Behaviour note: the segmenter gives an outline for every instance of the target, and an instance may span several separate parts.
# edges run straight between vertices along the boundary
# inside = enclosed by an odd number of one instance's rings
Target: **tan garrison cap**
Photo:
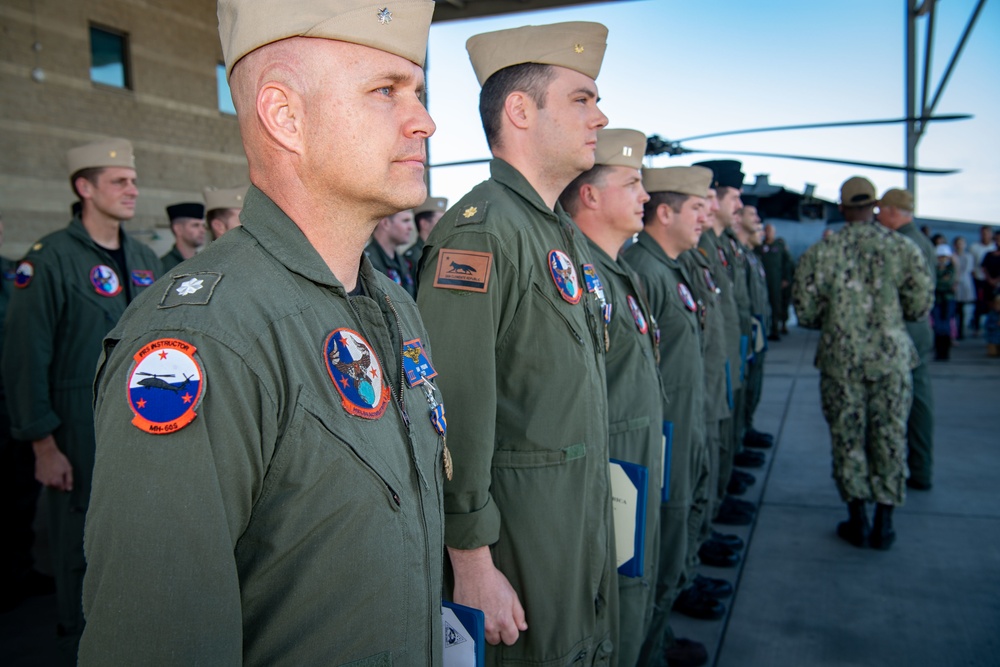
[[[439,197],[428,197],[423,203],[413,209],[413,214],[416,215],[426,212],[445,212],[447,209],[448,202],[447,198]]]
[[[709,188],[712,182],[713,174],[712,170],[704,167],[692,166],[690,167],[674,167],[650,169],[643,169],[643,187],[648,193],[663,192],[671,192],[702,197],[707,197]]]
[[[367,46],[403,57],[422,67],[425,59],[428,34],[434,6],[433,0],[384,0],[379,4],[372,4],[368,0],[218,0],[219,31],[228,76],[239,60],[256,49],[270,43],[297,36],[338,40]]]
[[[67,153],[67,159],[69,175],[71,176],[84,169],[106,167],[116,167],[135,168],[134,154],[131,143],[124,139],[112,139],[105,141],[93,143],[71,149]]]
[[[597,144],[595,152],[595,165],[610,166],[620,166],[641,169],[646,146],[646,136],[640,131],[629,129],[600,129],[597,134]]]
[[[484,84],[490,76],[503,68],[519,64],[534,63],[566,67],[596,79],[599,73],[605,52],[608,29],[602,24],[591,22],[566,22],[540,26],[526,26],[475,35],[468,39],[466,47],[480,85]]]
[[[204,189],[205,209],[206,213],[218,209],[242,208],[244,199],[249,186],[224,189],[210,188]]]
[[[895,188],[886,191],[879,201],[879,205],[883,207],[892,207],[911,212],[914,210],[914,203],[912,194],[909,191]]]
[[[877,203],[875,187],[868,179],[859,176],[855,176],[844,182],[841,187],[841,204],[844,206],[865,206]]]

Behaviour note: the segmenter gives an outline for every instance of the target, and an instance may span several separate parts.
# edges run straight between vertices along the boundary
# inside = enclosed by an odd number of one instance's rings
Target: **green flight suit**
[[[168,253],[161,257],[160,260],[161,265],[164,272],[168,272],[185,260],[175,244]]]
[[[57,445],[72,465],[73,489],[69,492],[46,488],[52,562],[57,588],[57,618],[60,650],[70,663],[75,661],[76,649],[84,623],[81,605],[81,589],[86,566],[83,549],[84,518],[90,497],[95,445],[92,400],[93,373],[100,355],[102,337],[114,326],[132,299],[147,289],[160,274],[160,262],[151,249],[121,231],[119,237],[127,266],[119,267],[109,252],[94,242],[78,217],[74,218],[67,227],[47,235],[34,245],[18,267],[21,287],[13,291],[8,308],[2,364],[2,372],[14,439],[31,442],[53,434]]]
[[[727,342],[725,334],[725,323],[721,306],[721,291],[712,272],[717,269],[709,259],[709,253],[700,247],[681,253],[679,260],[687,275],[691,277],[691,288],[698,302],[704,305],[704,317],[702,342],[705,376],[705,435],[709,464],[709,483],[705,490],[707,510],[702,522],[693,551],[695,555],[701,544],[710,537],[712,531],[711,520],[717,511],[722,498],[718,493],[722,449],[720,423],[731,417],[730,403],[732,398],[727,377],[728,373]],[[721,488],[725,489],[728,478]]]
[[[476,186],[439,220],[425,246],[418,304],[435,345],[441,387],[448,400],[449,445],[454,459],[454,479],[445,483],[446,545],[463,551],[490,545],[496,567],[506,576],[523,605],[529,629],[511,646],[487,646],[487,664],[601,664],[610,661],[617,624],[617,586],[609,487],[608,424],[602,316],[595,299],[585,298],[582,265],[590,261],[585,238],[558,204],[553,212],[521,174],[501,159],[491,161],[492,178]]]
[[[765,272],[767,288],[767,294],[772,316],[767,323],[769,335],[777,335],[788,318],[786,302],[784,293],[787,289],[782,287],[782,281],[790,282],[794,269],[794,262],[783,238],[776,238],[771,244],[766,242],[755,248],[754,252],[762,263]]]
[[[391,259],[374,239],[365,249],[365,253],[370,260],[375,270],[387,276],[409,294],[411,298],[415,298],[416,292],[416,285],[415,280],[410,271],[409,266],[400,253],[396,253]]]
[[[657,359],[657,324],[651,313],[637,277],[623,259],[613,260],[593,242],[589,242],[590,252],[603,287],[604,303],[610,310],[606,359],[609,413],[609,457],[645,466],[649,474],[643,575],[639,577],[618,576],[620,642],[615,655],[620,666],[635,666],[652,620],[659,550],[660,503],[663,477],[662,392]]]
[[[913,399],[907,422],[907,461],[910,479],[922,485],[931,485],[933,476],[934,406],[930,367],[934,343],[934,337],[928,316],[915,322],[905,322],[906,329],[920,356],[920,364],[912,370],[913,388]],[[926,260],[932,283],[936,282],[937,261],[933,244],[914,224],[908,223],[896,231],[917,244]]]
[[[752,358],[748,361],[747,388],[745,407],[745,429],[750,430],[753,424],[753,415],[761,398],[764,373],[764,367],[767,349],[767,325],[772,321],[765,270],[758,256],[744,245],[744,256],[747,262],[748,289],[750,300],[752,317],[757,325],[751,332],[748,344]]]
[[[673,443],[670,462],[669,499],[661,505],[660,561],[657,577],[656,604],[651,632],[643,650],[643,662],[655,661],[670,638],[668,618],[674,599],[688,583],[691,532],[698,534],[705,507],[696,508],[699,486],[707,487],[709,466],[705,442],[705,374],[702,355],[701,310],[704,306],[696,303],[690,287],[693,282],[678,260],[669,258],[659,244],[645,232],[641,232],[636,243],[625,252],[626,259],[639,275],[647,294],[651,310],[660,327],[660,371],[664,386],[663,417],[673,423]]]
[[[824,415],[830,427],[833,461],[833,475],[844,502],[859,499],[900,506],[905,498],[906,459],[905,430],[912,394],[911,372],[921,360],[903,324],[904,319],[914,321],[925,317],[933,302],[933,282],[917,247],[903,237],[877,224],[856,222],[810,248],[801,258],[793,287],[794,302],[801,327],[822,329],[814,363],[821,373],[820,387]]]
[[[734,406],[732,422],[734,452],[740,452],[746,428],[746,408],[748,385],[748,365],[751,323],[751,307],[748,282],[748,264],[742,247],[732,229],[727,228],[720,239],[720,244],[729,261],[738,316],[740,337],[739,344],[741,353],[740,362],[733,371],[740,376],[740,386],[734,390]]]
[[[414,296],[419,288],[420,261],[422,256],[425,244],[424,240],[418,235],[416,241],[402,255],[408,271],[414,282]]]
[[[428,339],[413,301],[361,257],[359,278],[364,294],[349,295],[295,224],[264,194],[251,185],[241,215],[243,226],[229,232],[136,302],[106,340],[96,383],[96,427],[99,443],[86,537],[89,568],[83,592],[88,624],[80,648],[80,665],[337,665],[344,664],[437,666],[442,660],[441,592],[443,563],[442,442],[430,422],[424,390],[403,380],[403,344],[418,339],[429,359]],[[184,398],[189,424],[175,412],[159,412],[174,395]],[[156,377],[158,368],[170,360],[190,369]]]
[[[730,415],[721,419],[720,428],[720,459],[714,508],[716,511],[727,494],[727,489],[734,465],[734,458],[742,444],[735,441],[735,415],[739,390],[742,388],[740,342],[740,320],[736,300],[732,268],[729,256],[723,248],[724,241],[711,228],[705,228],[699,240],[698,248],[705,251],[703,255],[712,267],[711,273],[719,291],[719,302],[724,321],[727,356],[726,370],[729,389],[729,401]]]

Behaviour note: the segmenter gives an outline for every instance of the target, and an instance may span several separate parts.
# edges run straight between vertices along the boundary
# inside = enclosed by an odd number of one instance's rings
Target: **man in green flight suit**
[[[905,321],[905,327],[920,355],[920,363],[912,370],[913,399],[907,422],[907,463],[909,471],[907,487],[922,491],[932,488],[934,428],[933,397],[930,370],[930,363],[934,347],[934,337],[928,316],[917,321]],[[877,219],[880,224],[901,234],[917,244],[927,262],[927,267],[932,283],[936,283],[936,269],[937,263],[934,244],[913,223],[913,197],[908,191],[897,189],[888,189],[879,202]]]
[[[170,271],[181,262],[194,256],[205,244],[207,232],[205,220],[205,208],[203,204],[194,202],[174,204],[165,208],[170,222],[171,231],[175,237],[175,243],[171,250],[160,259],[164,271]]]
[[[397,284],[405,289],[411,298],[416,296],[415,281],[409,270],[409,267],[398,248],[407,242],[413,229],[414,217],[412,210],[403,210],[382,218],[373,231],[371,242],[366,246],[365,253],[371,262],[374,269],[387,276]]]
[[[415,289],[419,289],[419,274],[420,262],[425,244],[430,233],[448,208],[448,199],[441,197],[428,197],[425,202],[413,209],[414,221],[417,232],[417,237],[415,241],[403,254],[403,259],[411,276],[415,282]]]
[[[105,340],[95,403],[98,451],[85,546],[90,567],[83,589],[88,625],[80,647],[80,665],[441,665],[442,653],[444,418],[427,338],[415,305],[403,289],[373,270],[362,249],[380,218],[424,201],[425,141],[436,128],[419,99],[433,1],[378,6],[363,0],[222,0],[219,4],[220,37],[253,184],[243,202],[241,222],[158,288],[139,299]]]
[[[120,138],[69,149],[67,156],[71,186],[81,202],[81,213],[65,228],[41,238],[18,265],[7,316],[2,371],[14,438],[32,443],[35,456],[35,474],[47,493],[49,533],[57,592],[58,647],[67,664],[74,664],[84,618],[81,606],[82,584],[86,567],[83,548],[84,517],[90,500],[95,444],[92,405],[92,380],[104,337],[132,301],[160,276],[160,262],[151,249],[124,233],[121,223],[133,217],[138,193],[132,144]]]
[[[920,357],[902,322],[921,320],[933,305],[933,284],[917,245],[872,221],[876,202],[874,185],[863,177],[851,177],[841,186],[841,210],[847,225],[841,231],[811,247],[800,260],[793,286],[795,308],[801,326],[822,329],[814,363],[819,370],[822,408],[830,429],[833,459],[833,475],[842,498],[848,505],[849,519],[837,525],[838,536],[856,546],[888,549],[896,538],[892,523],[893,509],[905,501],[906,455],[906,421],[912,397],[912,369],[919,365]],[[876,502],[874,526],[870,526],[864,503]]]
[[[593,265],[584,265],[584,281],[589,298],[596,300],[604,316],[610,443],[610,458],[646,467],[648,477],[643,568],[637,575],[618,575],[620,636],[615,655],[619,665],[636,665],[652,619],[657,562],[659,554],[659,510],[663,479],[662,394],[658,368],[657,325],[650,312],[636,275],[618,254],[623,244],[642,228],[643,204],[650,199],[642,185],[641,169],[647,137],[635,129],[604,129],[599,131],[594,167],[576,178],[560,196],[560,202],[587,238]],[[618,544],[618,561],[623,562],[622,544]]]
[[[612,657],[618,615],[616,569],[611,520],[603,318],[596,300],[584,297],[583,266],[592,263],[586,241],[556,199],[574,178],[593,167],[597,133],[608,121],[598,107],[596,79],[605,51],[607,28],[593,22],[521,27],[473,36],[466,45],[481,88],[480,113],[493,156],[490,179],[475,187],[450,209],[432,232],[425,247],[418,302],[437,350],[442,389],[449,398],[449,444],[454,452],[455,476],[445,487],[446,542],[455,584],[447,593],[457,602],[484,610],[486,618],[487,664],[498,665],[503,661],[556,665],[608,663]]]
[[[660,548],[653,623],[643,650],[643,663],[663,664],[665,650],[674,646],[676,642],[668,621],[670,611],[685,590],[685,612],[705,619],[720,618],[726,610],[720,601],[689,585],[691,544],[699,539],[707,507],[710,463],[705,441],[705,379],[701,338],[705,306],[696,302],[690,287],[693,281],[677,260],[682,253],[696,246],[705,224],[706,200],[712,172],[699,166],[643,170],[643,184],[651,198],[644,206],[643,229],[636,243],[626,251],[626,259],[639,275],[646,291],[653,316],[660,325],[659,366],[664,385],[663,418],[673,424],[668,500],[660,505]]]
[[[790,285],[794,270],[794,261],[783,238],[777,237],[774,224],[766,224],[764,228],[764,242],[756,248],[755,252],[763,264],[766,276],[768,298],[772,315],[768,325],[768,339],[774,341],[780,341],[780,333],[788,333],[786,324],[788,317],[785,292]]]

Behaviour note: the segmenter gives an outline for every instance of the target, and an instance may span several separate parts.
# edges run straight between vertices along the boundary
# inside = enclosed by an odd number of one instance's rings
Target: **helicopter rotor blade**
[[[677,140],[675,143],[724,136],[779,131],[859,126],[893,124],[915,121],[923,123],[963,120],[972,118],[972,114],[945,114],[917,117],[908,117],[889,119],[846,121],[810,124],[780,126],[757,128],[712,133],[692,136]]]
[[[918,167],[910,168],[904,165],[881,163],[810,156],[758,152],[713,150],[684,149],[685,153],[710,153],[799,160],[856,166],[860,166],[877,169],[909,172],[932,175],[945,175],[959,173],[960,169],[945,169]]]

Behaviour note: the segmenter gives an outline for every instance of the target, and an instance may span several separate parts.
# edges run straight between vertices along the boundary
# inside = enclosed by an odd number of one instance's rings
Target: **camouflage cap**
[[[875,186],[868,179],[859,176],[855,176],[845,181],[841,187],[841,204],[844,206],[852,206],[856,207],[872,205],[877,202]]]
[[[132,144],[128,140],[116,138],[69,149],[67,153],[68,172],[71,177],[81,170],[90,168],[113,167],[135,168],[135,162]]]
[[[641,169],[647,140],[643,133],[632,129],[600,129],[597,134],[597,144],[595,152],[595,165],[610,166],[620,166]]]
[[[423,203],[413,209],[412,210],[414,215],[427,212],[445,212],[447,209],[448,202],[447,198],[439,197],[431,197],[429,196]]]
[[[671,192],[701,197],[707,197],[712,181],[712,171],[708,168],[697,166],[689,167],[675,167],[648,169],[642,169],[643,188],[650,194],[658,192]]]
[[[495,72],[510,66],[528,63],[562,66],[579,72],[593,79],[598,77],[606,48],[608,29],[600,23],[575,21],[538,26],[526,26],[474,35],[467,40],[466,47],[479,83],[483,85]]]
[[[205,209],[206,213],[218,209],[241,209],[243,206],[243,201],[249,186],[242,186],[228,189],[208,188],[204,189]]]
[[[912,194],[906,190],[893,188],[886,191],[878,202],[881,207],[892,207],[910,212],[914,211],[914,203]]]
[[[242,0],[218,0],[219,31],[227,74],[231,75],[233,67],[244,56],[266,44],[298,36],[338,40],[367,46],[400,56],[422,67],[425,59],[428,34],[434,6],[433,0],[388,0],[383,4],[371,4],[369,0],[257,0],[253,2]]]

